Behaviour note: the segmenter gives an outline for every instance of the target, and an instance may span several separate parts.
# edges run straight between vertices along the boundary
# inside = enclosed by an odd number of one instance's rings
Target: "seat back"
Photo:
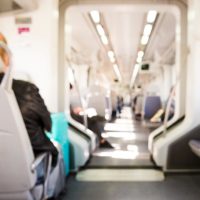
[[[147,96],[145,100],[144,107],[144,119],[148,119],[147,120],[151,118],[158,110],[162,108],[162,105],[160,96]]]
[[[25,126],[13,92],[11,90],[10,92],[6,91],[0,85],[0,114],[1,112],[0,119],[0,193],[16,192],[29,190],[33,186],[35,182],[36,176],[31,170],[31,166],[34,160],[34,156]]]
[[[32,164],[34,160],[34,156],[30,142],[19,108],[14,94],[11,87],[12,83],[11,72],[11,67],[7,71],[1,83],[0,88],[0,198],[6,194],[18,193],[22,193],[29,190],[33,187],[36,181],[36,172],[31,170]]]

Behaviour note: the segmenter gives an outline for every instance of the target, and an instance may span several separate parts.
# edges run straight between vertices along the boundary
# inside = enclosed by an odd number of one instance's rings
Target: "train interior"
[[[200,33],[198,26],[200,2],[196,0],[184,0],[154,1],[148,0],[134,1],[120,1],[114,0],[102,1],[81,0],[77,1],[59,0],[0,0],[0,33],[4,34],[8,41],[8,46],[0,41],[0,47],[6,51],[11,61],[9,69],[4,74],[0,87],[0,200],[39,200],[46,199],[69,200],[110,199],[145,199],[164,200],[169,198],[179,200],[190,199],[194,200],[199,199],[200,191],[200,123],[199,88],[200,80],[198,76],[199,67]],[[51,155],[46,153],[35,158],[23,119],[12,90],[12,79],[27,81],[37,85],[47,107],[51,114],[52,126],[51,133],[45,133],[58,149],[59,153],[57,165],[51,168]],[[41,179],[41,170],[43,174]]]

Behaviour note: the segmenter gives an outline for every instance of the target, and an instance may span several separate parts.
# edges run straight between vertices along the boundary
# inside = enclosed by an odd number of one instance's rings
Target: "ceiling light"
[[[119,80],[121,81],[121,76],[118,65],[116,64],[114,64],[113,67],[116,74]]]
[[[108,45],[108,40],[106,36],[107,35],[103,35],[102,37],[101,35],[101,40],[104,45]]]
[[[152,25],[150,24],[146,24],[144,30],[143,35],[149,36],[151,33],[152,29]]]
[[[139,64],[135,64],[133,72],[131,79],[130,87],[131,89],[134,84],[138,73],[138,72],[140,68],[140,65]]]
[[[92,19],[94,22],[95,23],[100,23],[100,15],[99,11],[95,10],[91,11],[90,10],[90,15]]]
[[[142,57],[137,57],[137,61],[136,59],[137,63],[140,63],[142,61]]]
[[[143,35],[141,39],[141,43],[142,45],[146,45],[148,43],[149,37],[150,36]]]
[[[139,51],[138,53],[138,57],[143,57],[144,56],[144,52],[143,51]]]
[[[105,32],[101,24],[97,24],[96,27],[98,32],[100,36],[104,36],[105,34]]]
[[[147,18],[147,22],[150,23],[154,23],[155,20],[157,15],[157,11],[153,10],[150,10],[148,13]]]
[[[113,63],[115,62],[115,58],[113,57],[109,57],[112,64]]]
[[[112,51],[108,51],[108,56],[110,57],[114,57],[114,52]]]
[[[114,53],[114,52],[110,50],[109,52],[108,50],[108,56],[111,62],[114,63],[115,62]]]

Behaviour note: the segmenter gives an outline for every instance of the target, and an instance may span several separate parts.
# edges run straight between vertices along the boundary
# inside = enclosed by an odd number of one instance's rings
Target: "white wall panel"
[[[2,16],[0,19],[0,30],[6,37],[8,41],[10,47],[13,53],[14,65],[14,70],[19,72],[28,74],[34,83],[39,87],[41,95],[42,95],[50,111],[53,112],[57,111],[57,106],[58,102],[57,95],[57,46],[58,38],[57,34],[58,30],[58,0],[37,0],[38,5],[38,9],[31,12],[27,12],[23,14],[12,16]],[[15,24],[15,17],[31,17],[32,23],[30,24]],[[29,32],[24,32],[20,34],[18,31],[19,28],[29,28]]]

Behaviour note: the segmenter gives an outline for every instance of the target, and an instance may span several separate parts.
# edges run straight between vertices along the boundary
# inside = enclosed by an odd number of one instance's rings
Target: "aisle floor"
[[[91,199],[100,200],[160,200],[199,200],[200,194],[200,175],[170,175],[166,177],[165,181],[161,182],[80,182],[76,181],[74,176],[70,176],[67,181],[65,194],[58,200],[93,200]]]
[[[110,168],[114,167],[115,168],[125,167],[130,168],[150,168],[154,167],[154,163],[151,161],[150,156],[148,149],[148,137],[150,133],[149,129],[143,126],[142,122],[134,119],[132,111],[130,107],[123,107],[120,117],[115,120],[111,123],[111,122],[105,124],[104,131],[101,135],[114,147],[113,149],[105,148],[100,148],[95,151],[92,156],[86,168],[106,168],[104,167]]]

